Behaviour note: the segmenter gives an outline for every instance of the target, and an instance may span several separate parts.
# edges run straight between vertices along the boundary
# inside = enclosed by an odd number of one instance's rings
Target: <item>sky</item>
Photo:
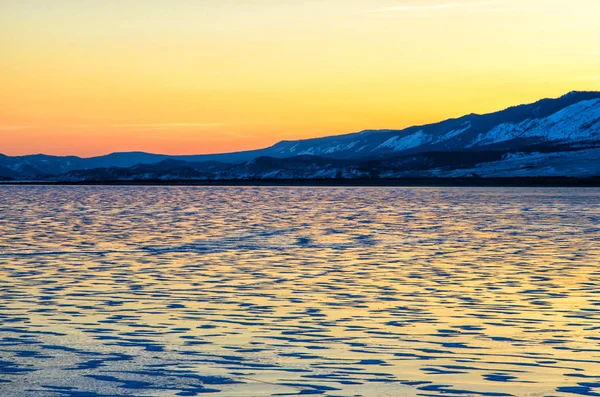
[[[547,97],[557,97],[573,90],[600,90],[600,0],[127,0],[0,0],[0,154],[17,155],[36,153],[89,156],[135,150],[173,154],[217,153],[264,147],[285,139],[300,139],[372,129],[398,129],[473,113],[485,113]]]

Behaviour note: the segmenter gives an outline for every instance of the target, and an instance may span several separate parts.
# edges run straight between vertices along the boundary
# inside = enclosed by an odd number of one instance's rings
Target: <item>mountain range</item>
[[[292,141],[283,141],[264,149],[224,154],[175,156],[137,152],[112,154],[90,158],[37,155],[11,157],[0,154],[0,181],[32,181],[86,182],[107,181],[272,179],[374,178],[537,177],[587,177],[600,176],[600,92],[572,92],[559,98],[541,100],[532,104],[515,106],[498,112],[483,115],[473,114],[432,124],[411,127],[400,130],[369,130],[343,135]]]

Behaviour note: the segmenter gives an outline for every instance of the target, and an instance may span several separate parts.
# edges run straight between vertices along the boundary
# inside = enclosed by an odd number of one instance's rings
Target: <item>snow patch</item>
[[[497,126],[485,133],[479,134],[468,147],[481,146],[507,141],[518,138],[535,138],[544,141],[557,141],[568,142],[600,140],[600,99],[595,99],[580,102],[565,108],[543,119],[529,119],[517,124],[513,123],[504,123]]]
[[[395,151],[399,151],[408,149],[422,145],[431,142],[431,137],[425,134],[423,130],[419,130],[419,131],[403,137],[396,136],[391,138],[387,140],[373,150],[383,149],[386,148]]]
[[[437,143],[442,142],[448,140],[465,132],[470,129],[472,125],[469,121],[462,125],[465,125],[465,127],[447,132],[447,133],[442,136],[437,140],[434,142]]]

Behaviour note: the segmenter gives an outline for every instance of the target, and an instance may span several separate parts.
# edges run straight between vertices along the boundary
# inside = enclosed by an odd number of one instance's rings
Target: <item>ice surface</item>
[[[341,188],[0,187],[0,397],[192,396],[205,394],[248,397],[304,395],[343,396],[575,396],[600,394],[600,245],[600,189]]]

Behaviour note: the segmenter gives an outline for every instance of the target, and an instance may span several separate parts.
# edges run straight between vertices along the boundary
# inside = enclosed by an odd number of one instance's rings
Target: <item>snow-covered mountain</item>
[[[0,156],[0,179],[10,180],[53,179],[69,180],[148,179],[322,178],[345,177],[458,176],[468,174],[487,176],[592,176],[600,174],[600,92],[573,92],[556,99],[545,99],[532,104],[518,106],[494,113],[482,115],[473,114],[428,125],[411,127],[401,130],[370,130],[344,135],[294,141],[282,141],[268,148],[251,151],[211,155],[175,156],[144,153],[117,153],[93,158],[63,157],[41,155],[14,157]]]
[[[452,119],[429,125],[413,127],[402,130],[365,131],[346,135],[298,141],[284,141],[271,148],[271,155],[283,157],[298,155],[315,155],[327,157],[346,158],[369,157],[393,154],[439,151],[507,149],[536,145],[577,145],[584,146],[600,142],[600,92],[573,92],[557,99],[545,99],[533,104],[517,106],[499,112],[483,115],[472,114],[456,119]]]

